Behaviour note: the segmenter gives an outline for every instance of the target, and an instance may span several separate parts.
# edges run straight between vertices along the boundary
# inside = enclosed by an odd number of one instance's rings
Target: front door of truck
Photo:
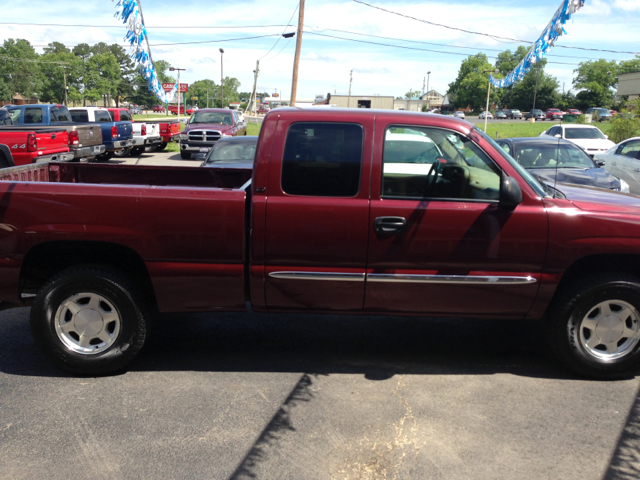
[[[524,202],[511,211],[499,204],[499,190],[502,171],[475,141],[464,135],[442,128],[407,125],[389,120],[377,120],[375,138],[365,309],[372,312],[399,312],[429,314],[487,316],[522,316],[530,309],[539,285],[547,239],[547,221],[540,197],[532,190],[523,188]]]
[[[373,124],[372,116],[351,116],[353,122],[347,119],[343,122],[295,121],[280,118],[275,139],[281,139],[274,145],[270,161],[265,224],[265,296],[267,308],[339,311],[355,311],[363,309],[369,212],[369,187]]]

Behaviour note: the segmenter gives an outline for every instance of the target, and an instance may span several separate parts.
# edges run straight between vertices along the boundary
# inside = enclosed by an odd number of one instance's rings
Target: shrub
[[[584,114],[582,114],[578,116],[577,116],[574,123],[579,124],[587,124],[586,117]]]
[[[611,127],[609,131],[609,138],[616,144],[638,135],[638,130],[640,130],[640,118],[633,118],[628,114],[619,114],[614,116],[611,122]]]

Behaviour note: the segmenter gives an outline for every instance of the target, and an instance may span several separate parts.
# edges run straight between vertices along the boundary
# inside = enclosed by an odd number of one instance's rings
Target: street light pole
[[[350,73],[349,94],[348,95],[348,108],[350,108],[350,100],[351,94],[352,76],[353,70],[351,70]]]
[[[223,68],[223,57],[224,51],[221,47],[219,50],[221,54],[221,108],[224,108],[224,94],[223,87],[224,83]]]
[[[172,71],[178,71],[178,77],[177,81],[178,87],[177,89],[178,99],[177,113],[178,117],[178,123],[180,126],[180,100],[181,94],[180,89],[180,73],[181,71],[185,71],[186,69],[177,68],[173,67],[170,67],[169,70]]]

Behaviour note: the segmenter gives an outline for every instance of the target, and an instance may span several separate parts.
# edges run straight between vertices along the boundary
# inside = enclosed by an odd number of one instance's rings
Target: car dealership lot
[[[530,322],[461,319],[237,313],[164,315],[157,324],[151,341],[127,372],[105,378],[74,377],[56,369],[41,357],[29,335],[29,308],[0,311],[0,478],[110,478],[365,479],[406,478],[481,479],[544,478],[638,478],[640,471],[640,419],[639,378],[609,382],[583,381],[559,367],[544,346],[538,327]]]

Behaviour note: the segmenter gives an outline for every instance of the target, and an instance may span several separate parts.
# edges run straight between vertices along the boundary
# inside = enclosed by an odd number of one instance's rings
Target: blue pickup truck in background
[[[27,104],[7,107],[14,125],[26,125],[34,129],[54,127],[63,127],[67,129],[69,138],[69,148],[74,154],[74,161],[83,159],[91,160],[106,152],[103,144],[102,131],[99,125],[89,124],[79,124],[74,122],[68,108],[59,104]]]
[[[102,131],[102,137],[106,152],[97,157],[97,161],[108,161],[114,154],[117,156],[124,156],[133,143],[133,130],[131,121],[114,121],[106,108],[94,107],[74,107],[69,109],[73,120],[75,124],[90,123],[97,123],[100,127]]]

